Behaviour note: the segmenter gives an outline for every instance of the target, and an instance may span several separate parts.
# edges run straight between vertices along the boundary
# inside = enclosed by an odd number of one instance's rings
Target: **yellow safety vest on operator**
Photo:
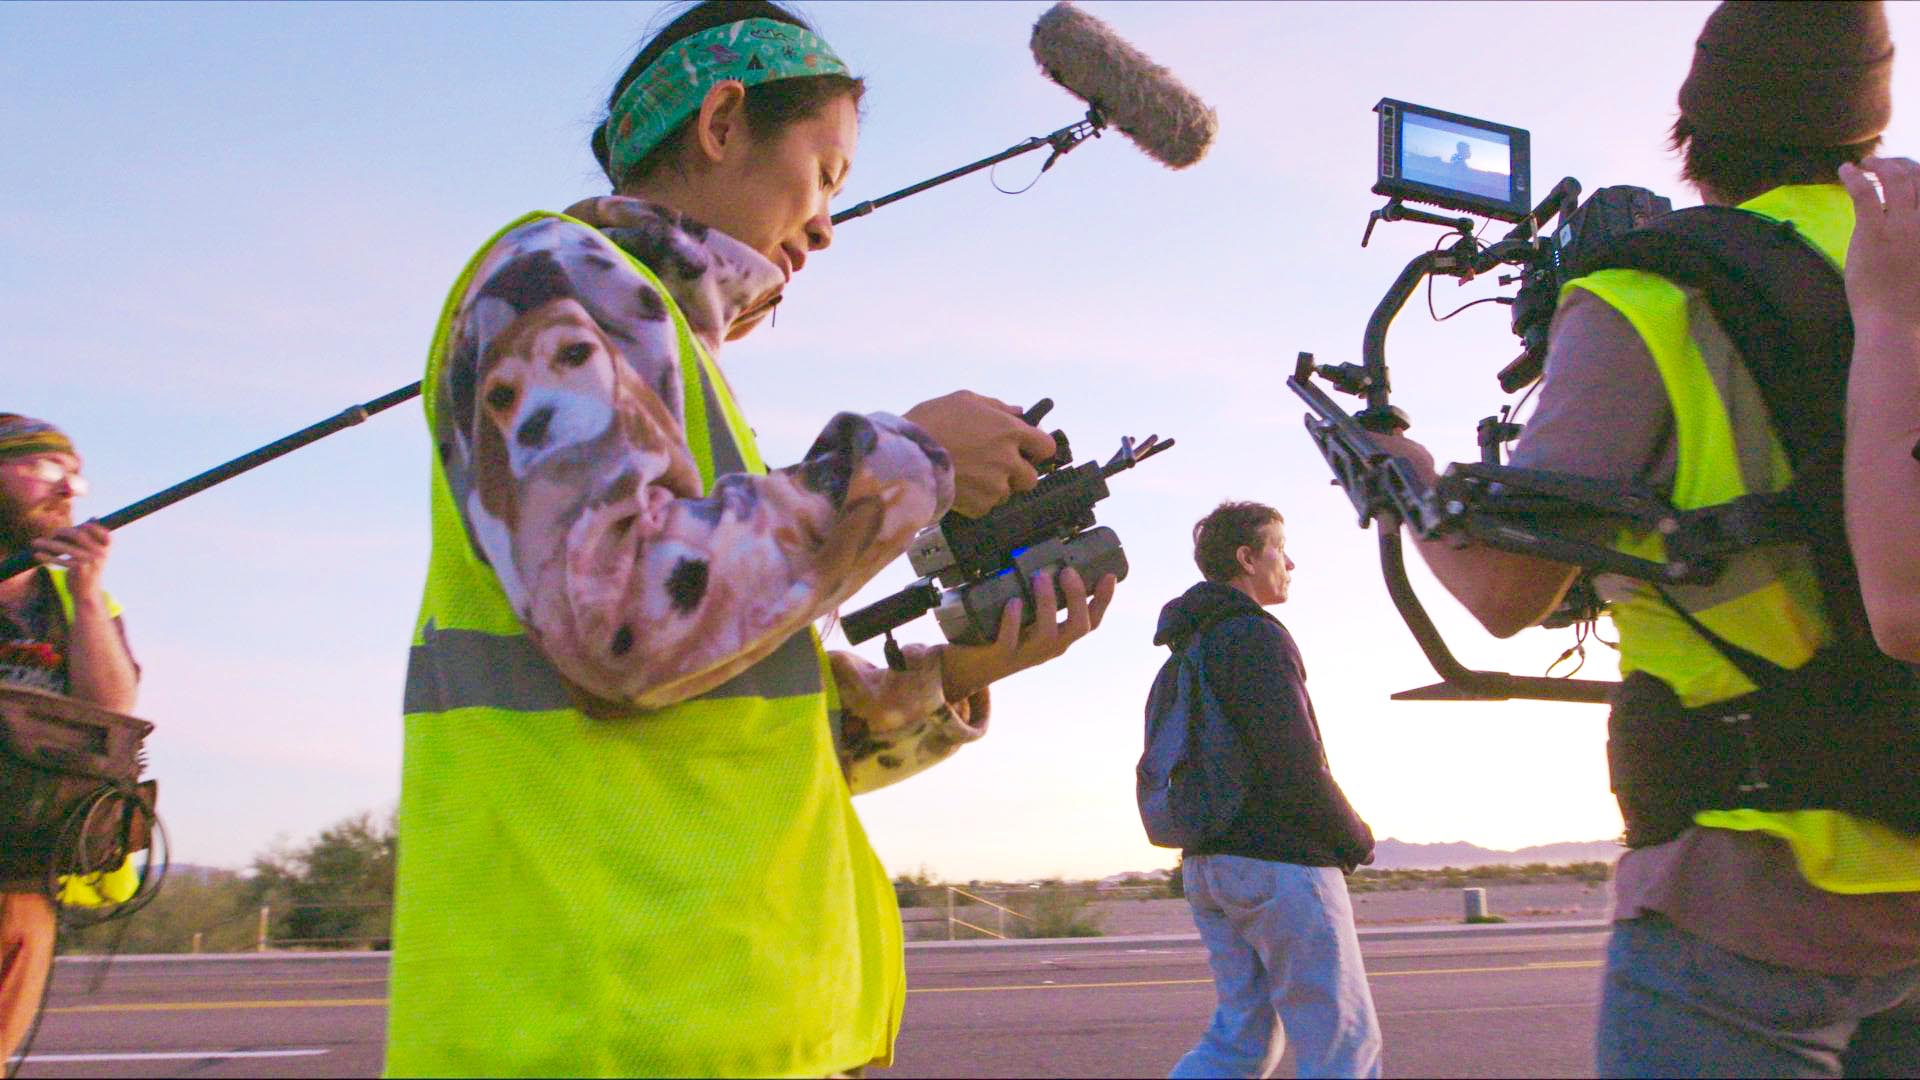
[[[854,814],[829,730],[838,706],[819,640],[809,628],[729,683],[677,705],[611,720],[589,718],[573,706],[566,684],[527,638],[494,574],[472,548],[437,454],[431,471],[433,550],[408,671],[387,1068],[394,1075],[528,1075],[819,1076],[889,1058],[904,1004],[904,951],[892,889]],[[665,300],[678,331],[687,433],[706,490],[718,474],[767,471],[723,380],[654,273],[628,257]],[[534,213],[512,223],[477,253],[449,294],[430,353],[422,393],[431,430],[453,314],[481,257],[505,232],[554,213]]]
[[[59,878],[60,890],[55,896],[61,905],[76,907],[97,907],[128,901],[138,890],[141,879],[133,854],[129,854],[118,869],[85,875],[63,875]],[[56,595],[65,625],[70,628],[75,620],[76,606],[68,579],[68,569],[57,566],[45,566],[49,581]],[[123,611],[110,595],[103,594],[110,618],[118,618]]]
[[[1671,501],[1677,509],[1718,505],[1747,494],[1783,490],[1791,481],[1790,461],[1774,432],[1759,390],[1701,296],[1648,272],[1610,268],[1568,283],[1603,298],[1634,326],[1655,360],[1673,408],[1678,464]],[[1776,545],[1741,554],[1712,585],[1669,587],[1669,592],[1696,619],[1719,637],[1787,669],[1798,668],[1831,639],[1812,562],[1802,549]],[[1905,837],[1878,823],[1827,810],[1770,812],[1740,809],[1700,811],[1693,820],[1703,826],[1765,832],[1788,841],[1806,878],[1820,888],[1839,893],[1920,891],[1920,839]],[[1622,672],[1642,671],[1665,682],[1689,709],[1736,697],[1757,688],[1646,586],[1611,607],[1619,635]],[[1801,236],[1842,266],[1854,224],[1854,204],[1840,185],[1781,186],[1742,204],[1740,208],[1794,224]],[[1623,533],[1616,545],[1624,552],[1663,562],[1664,546],[1656,533]]]

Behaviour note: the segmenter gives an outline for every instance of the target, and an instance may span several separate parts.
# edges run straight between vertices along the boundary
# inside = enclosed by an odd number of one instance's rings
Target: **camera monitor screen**
[[[1528,132],[1520,129],[1385,98],[1375,108],[1379,115],[1378,177],[1373,192],[1508,221],[1520,221],[1530,210]]]

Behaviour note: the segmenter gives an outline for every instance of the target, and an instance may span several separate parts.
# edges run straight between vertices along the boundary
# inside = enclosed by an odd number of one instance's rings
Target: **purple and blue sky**
[[[1302,645],[1335,773],[1380,836],[1507,846],[1614,835],[1621,826],[1606,785],[1601,706],[1389,703],[1388,693],[1434,680],[1383,591],[1373,550],[1300,427],[1301,409],[1282,385],[1297,350],[1356,361],[1366,315],[1405,261],[1439,236],[1416,223],[1382,227],[1364,252],[1377,99],[1390,96],[1530,129],[1536,191],[1572,174],[1587,188],[1634,182],[1692,204],[1662,143],[1707,3],[1129,4],[1085,4],[1218,109],[1221,133],[1206,160],[1179,174],[1151,162],[1116,132],[1083,147],[1017,198],[975,176],[850,223],[792,286],[779,323],[732,347],[723,359],[771,462],[793,460],[835,410],[894,411],[961,386],[1023,403],[1048,395],[1082,458],[1109,454],[1122,434],[1176,436],[1180,447],[1116,481],[1099,517],[1122,535],[1133,567],[1100,631],[1058,661],[996,687],[992,734],[935,771],[857,802],[878,849],[895,871],[925,866],[949,878],[1101,875],[1173,862],[1143,840],[1131,796],[1145,691],[1165,654],[1149,643],[1158,606],[1193,582],[1189,525],[1223,497],[1263,499],[1284,510],[1297,571],[1292,601],[1279,611]],[[418,377],[444,291],[474,248],[507,219],[605,190],[586,145],[599,106],[656,13],[655,5],[0,5],[0,408],[53,418],[81,443],[101,513]],[[140,712],[160,725],[151,747],[179,860],[225,865],[398,797],[401,679],[426,556],[428,448],[417,406],[403,407],[120,532],[109,576],[146,673]],[[877,195],[1074,121],[1083,107],[1035,71],[1025,41],[1045,3],[815,4],[803,8],[871,86],[848,202]],[[1502,307],[1487,305],[1435,326],[1416,297],[1390,339],[1396,398],[1442,457],[1474,458],[1474,423],[1505,401],[1492,377],[1517,351]],[[1539,674],[1571,641],[1564,631],[1490,640],[1416,567],[1440,625],[1468,664]],[[1896,43],[1920,42],[1920,7],[1889,5]],[[1920,71],[1910,59],[1895,74],[1895,101],[1920,101]],[[1898,108],[1888,147],[1913,153],[1917,117]],[[1442,312],[1492,289],[1435,285]],[[856,604],[906,583],[904,562],[880,577]],[[1001,167],[1008,188],[1031,179],[1038,155]],[[1611,654],[1596,648],[1584,675],[1612,676]]]

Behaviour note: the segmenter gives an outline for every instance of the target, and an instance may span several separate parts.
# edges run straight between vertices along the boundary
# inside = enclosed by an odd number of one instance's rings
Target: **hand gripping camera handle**
[[[1129,568],[1116,532],[1101,525],[1065,539],[1044,541],[1013,557],[1014,568],[966,586],[948,591],[935,616],[947,640],[958,645],[990,644],[997,634],[1003,609],[1016,598],[1023,601],[1022,626],[1032,624],[1036,607],[1031,585],[1034,575],[1044,572],[1051,576],[1072,567],[1090,588],[1108,573],[1123,581]],[[1065,598],[1056,585],[1056,602],[1064,606]]]

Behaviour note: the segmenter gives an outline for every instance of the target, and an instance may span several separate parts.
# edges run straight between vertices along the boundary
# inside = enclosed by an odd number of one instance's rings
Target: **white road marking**
[[[24,1060],[29,1063],[77,1063],[131,1061],[209,1060],[303,1057],[323,1055],[331,1051],[325,1048],[248,1051],[186,1051],[78,1054],[34,1053]]]
[[[1588,1001],[1572,1002],[1551,1002],[1404,1010],[1378,1012],[1379,1017],[1402,1017],[1476,1014],[1549,1009],[1595,1009],[1599,1003],[1598,999]]]

